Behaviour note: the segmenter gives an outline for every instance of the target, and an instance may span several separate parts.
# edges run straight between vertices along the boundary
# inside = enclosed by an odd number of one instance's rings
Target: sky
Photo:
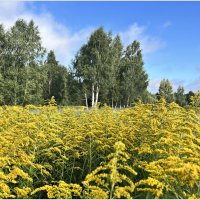
[[[98,1],[91,2],[43,1],[28,2],[18,1],[0,1],[0,22],[8,31],[17,19],[33,20],[38,27],[40,32],[43,46],[48,50],[54,50],[58,61],[68,68],[74,56],[81,46],[86,43],[91,33],[100,26],[104,27],[105,31],[111,31],[114,37],[117,33],[121,36],[124,47],[136,40],[140,41],[144,59],[144,67],[149,76],[149,92],[157,93],[161,79],[169,79],[175,92],[179,85],[183,86],[186,93],[190,90],[195,91],[200,90],[200,2],[148,2],[150,1],[142,2],[129,2],[112,2]]]

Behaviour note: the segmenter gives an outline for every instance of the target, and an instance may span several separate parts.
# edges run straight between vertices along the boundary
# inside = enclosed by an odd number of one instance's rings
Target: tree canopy
[[[149,84],[149,77],[144,67],[144,63],[142,51],[139,41],[132,41],[129,45],[124,46],[119,35],[113,36],[112,31],[107,31],[102,27],[97,28],[90,36],[88,40],[80,48],[74,58],[70,66],[62,66],[58,61],[55,53],[53,49],[48,51],[43,47],[39,30],[37,26],[32,20],[28,22],[19,18],[9,30],[5,30],[2,24],[0,27],[0,105],[19,105],[36,104],[34,105],[45,104],[54,96],[58,105],[82,105],[95,107],[100,101],[101,105],[106,104],[112,107],[128,107],[134,105],[139,101],[146,103],[154,103],[161,98],[165,98],[168,103],[175,101],[182,106],[191,105],[191,97],[195,94],[191,91],[184,95],[184,88],[180,86],[174,94],[171,82],[167,79],[162,80],[157,95],[153,94],[147,89]]]

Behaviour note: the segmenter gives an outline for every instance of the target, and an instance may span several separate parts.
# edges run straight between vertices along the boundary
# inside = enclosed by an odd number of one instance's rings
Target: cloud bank
[[[134,24],[130,26],[128,30],[120,33],[120,35],[124,44],[127,45],[131,43],[135,40],[136,40],[140,41],[142,50],[144,54],[152,53],[166,46],[165,42],[158,37],[149,35],[146,33],[147,27],[143,26],[140,26],[136,23],[134,23]]]
[[[75,54],[82,45],[87,42],[87,40],[96,27],[92,27],[88,26],[76,32],[72,32],[69,27],[67,27],[63,24],[59,23],[52,15],[52,14],[45,10],[41,11],[39,14],[34,12],[34,7],[31,2],[11,1],[1,1],[0,8],[0,23],[4,24],[5,28],[7,29],[12,26],[17,19],[23,19],[27,21],[33,20],[38,27],[41,34],[42,44],[47,50],[54,50],[58,60],[60,61],[60,63],[65,65],[69,64],[73,58]],[[144,54],[151,53],[156,51],[161,48],[165,45],[163,41],[156,37],[151,36],[146,33],[146,28],[135,23],[123,32],[119,33],[125,46],[133,42],[133,40],[139,40]]]
[[[27,21],[33,20],[39,29],[42,41],[42,45],[48,50],[54,50],[57,57],[61,64],[69,64],[74,55],[78,50],[82,44],[86,42],[89,36],[95,28],[91,27],[87,27],[75,33],[72,33],[69,28],[55,20],[53,16],[49,13],[45,11],[39,14],[35,14],[31,8],[31,4],[22,2],[6,1],[8,2],[1,2],[0,7],[1,12],[0,15],[0,21],[5,27],[7,29],[13,25],[17,19],[23,19]]]

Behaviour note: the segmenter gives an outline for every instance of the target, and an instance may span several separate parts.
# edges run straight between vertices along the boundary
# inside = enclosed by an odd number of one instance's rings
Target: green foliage
[[[76,55],[69,69],[59,64],[53,49],[46,55],[44,47],[42,47],[40,34],[38,28],[33,21],[28,22],[19,18],[9,30],[4,30],[3,25],[0,25],[0,105],[26,105],[30,104],[37,105],[44,105],[53,95],[58,105],[86,105],[86,107],[94,107],[99,103],[102,105],[106,104],[114,108],[134,106],[140,100],[144,103],[157,103],[155,95],[147,91],[148,81],[148,75],[144,69],[143,56],[139,41],[134,41],[126,47],[123,46],[119,35],[113,37],[111,32],[106,32],[103,27],[98,28],[91,34],[87,43],[82,46]],[[168,80],[163,80],[160,85],[158,99],[165,98],[168,103],[175,100],[180,106],[185,106],[191,103],[190,97],[193,96],[192,91],[185,95],[183,88],[179,87],[178,91],[173,95],[172,87]]]
[[[170,103],[174,101],[173,89],[168,79],[164,80],[166,79],[163,79],[160,84],[159,89],[158,96],[157,94],[158,98],[159,99],[163,98],[169,103]]]
[[[125,52],[123,54],[123,46],[121,40],[119,36],[117,36],[112,40],[110,33],[105,33],[102,27],[94,32],[91,36],[87,44],[83,45],[76,57],[73,63],[73,68],[75,72],[77,78],[82,81],[83,89],[83,93],[91,99],[93,107],[95,101],[97,103],[99,98],[101,103],[107,103],[113,107],[119,105],[123,105],[130,106],[132,102],[138,99],[144,100],[148,84],[148,76],[145,71],[143,67],[143,60],[139,42],[135,41],[127,47]]]
[[[85,91],[87,94],[87,89],[83,87],[85,86],[83,82],[82,84],[81,81],[76,78],[73,72],[69,72],[67,78],[67,90],[69,95],[68,97],[68,101],[69,105],[74,105],[76,106],[85,105],[85,102],[83,98],[83,94],[81,94]]]
[[[186,98],[184,94],[184,88],[180,86],[179,86],[176,93],[175,94],[175,99],[176,103],[180,105],[181,106],[185,106],[186,104]]]
[[[92,33],[87,43],[88,44],[83,45],[77,55],[73,63],[73,68],[77,77],[82,81],[84,92],[86,96],[90,96],[92,103],[92,107],[96,104],[98,103],[99,95],[100,91],[104,92],[108,89],[106,84],[109,76],[109,68],[111,61],[110,62],[111,54],[111,50],[110,46],[112,41],[111,34],[104,31],[102,27],[100,27]]]
[[[41,98],[41,89],[40,91],[41,84],[40,73],[36,72],[40,69],[40,60],[37,60],[42,57],[44,53],[44,49],[41,46],[41,40],[39,34],[38,27],[34,25],[33,20],[28,23],[23,20],[17,20],[15,24],[6,34],[6,44],[4,52],[5,54],[3,55],[5,60],[2,71],[2,75],[4,82],[4,87],[3,92],[4,100],[5,104],[25,104],[28,99],[30,103],[35,103],[29,95],[33,95],[37,93],[37,97],[39,97],[34,100],[39,101]]]
[[[121,66],[120,71],[120,82],[122,98],[123,99],[122,101],[124,105],[130,106],[131,103],[138,99],[142,99],[143,96],[146,91],[148,84],[148,76],[145,71],[143,67],[143,60],[139,42],[135,41],[133,43],[126,47],[125,56],[123,57]]]
[[[191,91],[190,91],[186,94],[185,94],[187,105],[190,105],[192,100],[191,99],[192,95],[193,97],[195,93]]]
[[[44,66],[44,70],[46,73],[46,81],[44,85],[44,99],[49,99],[53,96],[55,97],[56,101],[60,104],[67,104],[67,78],[68,74],[66,68],[62,66],[60,66],[56,60],[56,59],[55,55],[53,51],[50,51],[48,54],[46,63]]]
[[[123,46],[120,38],[118,34],[113,40],[111,44],[110,55],[110,63],[108,69],[108,77],[109,78],[105,79],[104,83],[106,86],[106,90],[102,93],[100,95],[101,99],[101,103],[102,102],[109,104],[113,107],[117,105],[117,102],[119,105],[120,99],[120,86],[119,73],[121,62]],[[105,88],[105,86],[102,87]]]
[[[192,101],[191,102],[190,105],[199,115],[200,109],[200,91],[196,91],[198,92],[194,93],[193,97],[192,95],[190,100]]]
[[[45,51],[41,45],[41,41],[40,34],[37,27],[33,21],[28,22],[19,19],[15,23],[13,27],[8,31],[4,31],[3,26],[0,26],[0,37],[1,41],[0,48],[0,90],[1,88],[0,97],[0,103],[8,105],[44,104],[44,100],[50,99],[52,95],[55,96],[57,102],[64,105],[67,104],[68,98],[67,83],[68,73],[65,67],[59,65],[52,50],[47,57],[47,62],[43,65],[43,58]]]

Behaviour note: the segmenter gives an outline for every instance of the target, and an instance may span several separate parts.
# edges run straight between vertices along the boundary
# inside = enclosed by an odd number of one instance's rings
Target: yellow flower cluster
[[[58,187],[57,185],[46,185],[36,189],[32,192],[32,195],[40,191],[47,191],[47,197],[51,199],[71,199],[72,197],[72,193],[75,196],[81,196],[81,192],[82,188],[79,185],[75,184],[68,184],[63,181],[59,181]]]
[[[0,198],[96,198],[100,199],[117,198],[200,198],[200,118],[193,110],[180,107],[174,103],[168,104],[163,99],[155,104],[144,104],[140,102],[132,108],[117,110],[106,107],[87,110],[83,107],[66,107],[58,108],[53,102],[47,106],[36,107],[31,105],[25,107],[15,106],[6,106],[0,107]]]

